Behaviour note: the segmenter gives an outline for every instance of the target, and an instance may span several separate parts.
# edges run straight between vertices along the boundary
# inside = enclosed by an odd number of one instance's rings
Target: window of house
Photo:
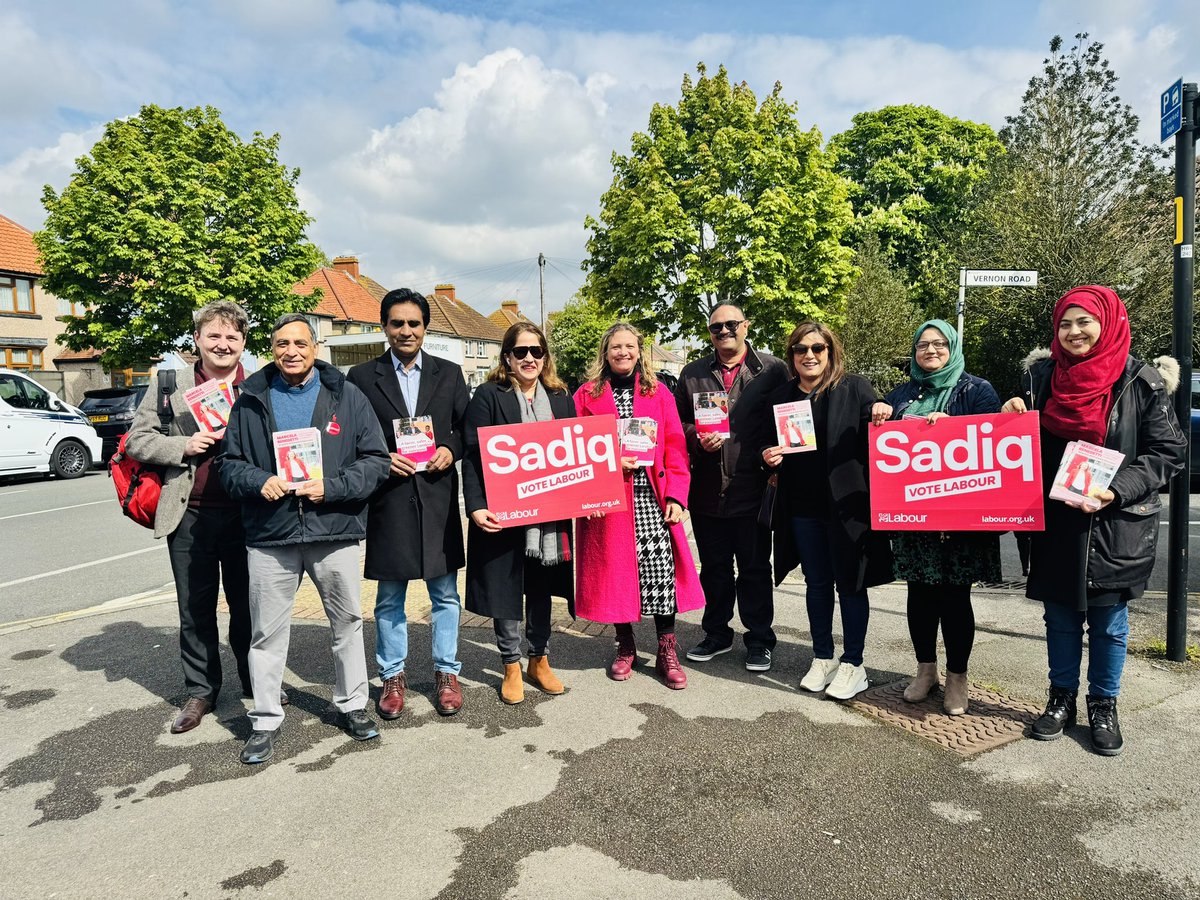
[[[149,385],[151,373],[148,369],[127,368],[123,370],[115,370],[111,372],[111,387],[130,387],[140,385]]]
[[[68,300],[58,297],[58,316],[84,316],[88,312],[88,308],[87,304]]]
[[[33,282],[28,279],[5,276],[0,276],[0,312],[25,313],[30,314],[34,313],[33,292]]]
[[[5,347],[0,347],[0,366],[12,369],[38,370],[42,369],[42,351],[38,349]]]

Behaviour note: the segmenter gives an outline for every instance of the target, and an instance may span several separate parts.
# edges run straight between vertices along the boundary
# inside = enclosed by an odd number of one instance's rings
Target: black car
[[[103,440],[102,462],[106,463],[116,451],[121,436],[129,431],[137,408],[147,389],[146,385],[131,387],[87,390],[79,408],[89,419]]]
[[[1190,442],[1190,465],[1191,487],[1193,491],[1200,490],[1200,373],[1193,373],[1191,387]]]

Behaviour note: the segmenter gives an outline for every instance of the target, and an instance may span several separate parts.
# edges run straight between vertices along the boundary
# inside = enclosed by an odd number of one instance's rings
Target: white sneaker
[[[839,666],[831,682],[825,691],[826,696],[841,700],[849,700],[869,687],[869,682],[866,675],[865,668],[861,665],[857,666],[843,662]]]
[[[799,683],[800,688],[807,691],[817,693],[821,692],[832,682],[839,667],[838,661],[834,659],[826,659],[814,658],[809,670]]]

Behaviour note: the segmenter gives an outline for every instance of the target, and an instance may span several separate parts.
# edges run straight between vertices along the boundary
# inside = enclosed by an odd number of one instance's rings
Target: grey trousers
[[[307,573],[318,591],[331,627],[335,669],[334,704],[342,713],[366,708],[369,695],[360,598],[360,561],[357,541],[323,542],[275,547],[248,547],[249,601],[252,631],[249,659],[254,705],[249,715],[254,730],[274,731],[281,726],[284,716],[279,697],[289,648],[291,616],[295,599],[303,574]]]

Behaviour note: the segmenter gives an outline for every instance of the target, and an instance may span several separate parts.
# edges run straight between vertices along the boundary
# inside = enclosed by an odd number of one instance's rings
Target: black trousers
[[[966,673],[975,635],[975,623],[971,599],[971,584],[942,584],[936,585],[908,581],[907,617],[910,634],[918,662],[936,662],[936,648],[938,629],[940,624],[946,652],[947,671],[958,674]]]
[[[215,703],[222,684],[217,609],[219,586],[223,582],[230,618],[228,640],[233,653],[242,690],[248,693],[251,684],[247,658],[250,644],[251,628],[248,598],[249,582],[245,538],[239,506],[226,508],[188,508],[179,526],[167,539],[177,594],[180,622],[180,647],[182,667],[188,694]]]
[[[729,626],[733,618],[735,599],[739,616],[747,632],[743,639],[747,648],[774,649],[776,637],[773,631],[773,589],[770,560],[771,532],[759,526],[756,515],[744,517],[716,517],[692,513],[692,523],[701,569],[699,577],[706,601],[702,624],[705,634],[724,643],[732,643],[735,631]]]
[[[551,630],[552,599],[549,580],[539,561],[526,558],[524,566],[524,585],[526,632],[530,656],[542,656],[547,654]],[[520,619],[493,618],[493,626],[503,664],[519,663],[521,656]]]

